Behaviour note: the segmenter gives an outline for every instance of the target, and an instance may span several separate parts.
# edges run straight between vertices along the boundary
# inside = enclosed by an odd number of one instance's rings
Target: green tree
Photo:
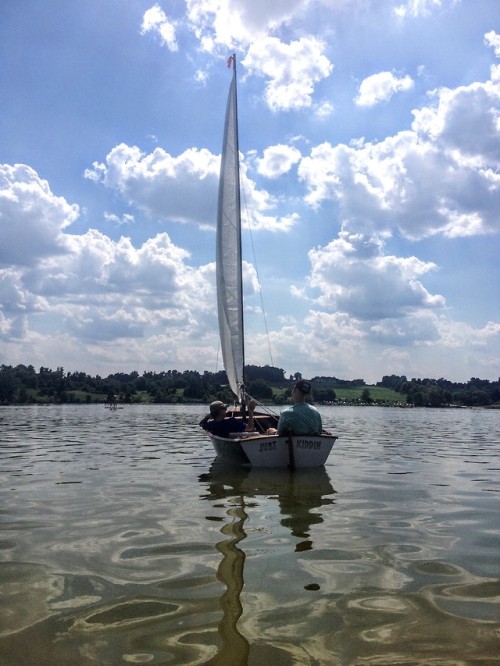
[[[368,388],[363,389],[363,390],[361,394],[361,401],[365,403],[371,404],[373,401],[370,392]]]
[[[5,403],[9,404],[13,402],[18,383],[16,379],[15,374],[11,366],[2,365],[0,368],[0,403]]]
[[[315,386],[313,393],[315,401],[324,403],[331,402],[336,402],[336,394],[334,389],[326,387],[324,388]]]
[[[248,393],[252,396],[258,399],[272,399],[273,395],[273,391],[271,386],[264,381],[258,380],[250,383],[248,387]]]

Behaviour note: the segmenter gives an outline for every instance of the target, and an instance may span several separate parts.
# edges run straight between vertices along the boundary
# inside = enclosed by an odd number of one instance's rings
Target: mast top
[[[227,67],[231,69],[231,65],[234,73],[236,73],[236,55],[234,52],[228,59],[227,63]]]

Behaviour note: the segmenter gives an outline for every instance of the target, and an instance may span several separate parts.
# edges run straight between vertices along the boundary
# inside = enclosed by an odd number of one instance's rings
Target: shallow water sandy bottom
[[[195,426],[204,409],[179,406],[140,406],[111,411],[100,406],[0,408],[0,665],[9,666],[132,664],[489,664],[500,663],[500,524],[498,518],[500,483],[500,413],[486,410],[432,410],[335,407],[321,408],[325,424],[340,436],[325,468],[299,472],[231,469],[216,463],[210,443]]]

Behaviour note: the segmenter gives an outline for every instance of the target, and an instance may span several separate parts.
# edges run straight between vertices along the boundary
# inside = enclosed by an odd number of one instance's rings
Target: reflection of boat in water
[[[209,473],[200,476],[200,481],[207,482],[217,497],[234,496],[235,492],[251,495],[276,495],[294,493],[298,495],[327,495],[335,492],[326,469],[322,466],[318,468],[305,468],[294,470],[278,468],[254,468],[236,467],[216,458],[211,467]]]
[[[243,612],[241,593],[245,584],[244,569],[246,555],[240,545],[247,537],[244,527],[256,497],[269,498],[278,501],[281,517],[280,524],[288,528],[293,536],[304,540],[296,544],[295,551],[300,552],[314,548],[310,536],[311,526],[323,522],[319,507],[335,503],[332,496],[335,492],[325,468],[295,470],[234,467],[217,460],[212,465],[208,474],[203,474],[198,478],[208,491],[201,498],[220,504],[221,500],[226,501],[228,519],[220,530],[224,538],[215,545],[222,557],[217,572],[217,577],[226,588],[220,599],[223,615],[219,625],[221,647],[218,654],[208,663],[237,665],[247,664],[250,648],[248,641],[238,628],[237,624]]]
[[[230,466],[216,459],[207,475],[202,475],[200,480],[208,482],[210,493],[205,499],[214,499],[233,498],[238,495],[246,499],[258,496],[272,497],[278,502],[283,519],[279,523],[289,528],[293,536],[308,537],[311,525],[322,522],[321,514],[311,512],[315,508],[334,503],[333,499],[327,496],[335,493],[329,477],[324,467],[312,469],[306,468],[295,470],[268,468],[247,468]]]

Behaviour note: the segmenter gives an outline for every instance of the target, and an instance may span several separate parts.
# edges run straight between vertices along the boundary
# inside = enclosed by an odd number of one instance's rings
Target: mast
[[[245,345],[243,295],[242,255],[241,213],[241,189],[240,172],[239,149],[239,134],[238,111],[237,84],[236,55],[233,52],[232,59],[234,82],[235,129],[235,144],[236,162],[235,166],[237,185],[237,204],[239,224],[238,245],[238,253],[240,260],[240,268],[239,275],[241,299],[240,300],[240,315],[242,331],[241,340],[242,366],[242,375],[240,389],[240,400],[243,411],[245,411]]]

